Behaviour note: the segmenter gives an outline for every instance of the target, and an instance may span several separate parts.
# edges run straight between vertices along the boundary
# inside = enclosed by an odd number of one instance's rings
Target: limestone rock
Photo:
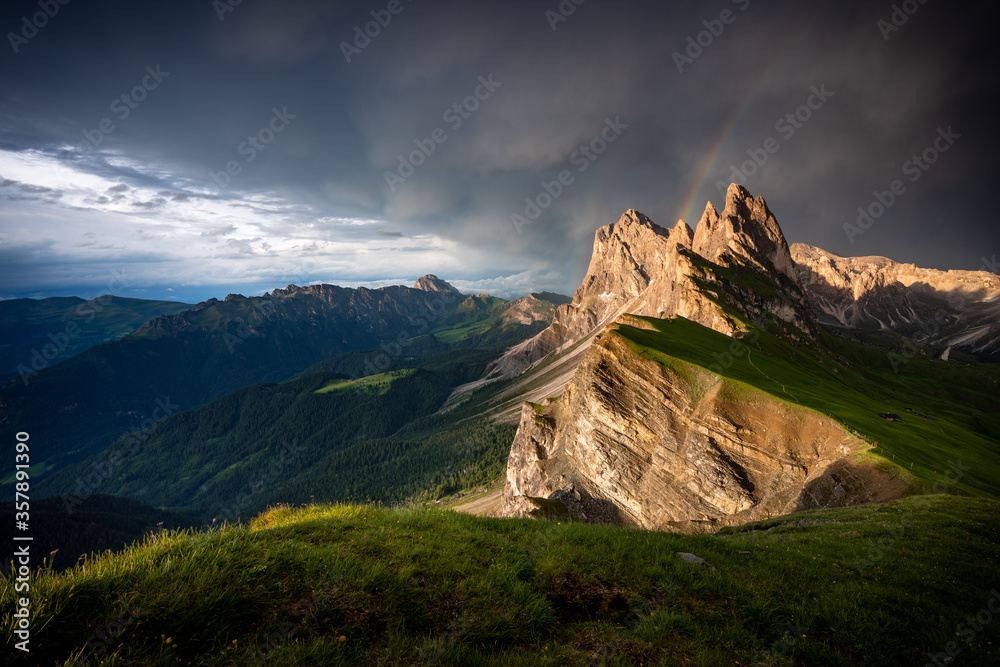
[[[738,255],[756,264],[767,273],[773,269],[792,280],[796,279],[795,265],[792,260],[788,244],[775,218],[762,197],[753,197],[743,186],[733,183],[728,188],[725,208],[720,215],[709,202],[695,232],[692,249],[706,259],[719,264],[728,264],[725,254]]]
[[[809,245],[797,243],[790,248],[796,264],[798,282],[803,288],[813,310],[818,317],[854,328],[891,330],[916,340],[920,347],[953,348],[980,355],[993,360],[1000,358],[1000,276],[984,271],[943,271],[919,268],[911,264],[898,263],[883,257],[845,258]]]
[[[682,559],[692,564],[697,566],[710,568],[713,572],[717,572],[716,568],[700,557],[694,554],[686,552],[676,552],[676,555]]]
[[[751,400],[729,380],[691,366],[682,375],[633,351],[615,328],[627,325],[629,317],[620,323],[604,332],[585,354],[574,378],[561,397],[544,405],[525,404],[508,462],[506,486],[498,516],[525,516],[531,514],[532,499],[559,500],[573,517],[655,529],[697,530],[764,519],[811,506],[830,495],[829,484],[817,483],[834,463],[867,446],[834,421],[816,412],[777,399],[760,391]]]
[[[699,268],[688,254],[692,251],[713,262],[728,264],[732,255],[737,255],[754,268],[793,281],[795,274],[787,243],[774,217],[761,197],[754,198],[742,187],[735,184],[729,188],[725,208],[721,217],[710,202],[695,232],[681,219],[670,231],[657,225],[641,212],[629,210],[615,223],[601,227],[596,231],[592,256],[588,271],[570,304],[558,307],[551,326],[533,338],[511,349],[489,369],[489,378],[505,379],[517,376],[551,355],[567,348],[627,312],[664,318],[680,315],[728,335],[738,334],[739,327],[698,285],[697,280],[712,281],[714,277]],[[801,328],[809,327],[795,311],[795,304],[768,301],[757,294],[743,293],[734,297],[746,303],[751,319],[771,312]]]
[[[528,516],[555,502],[576,519],[640,526],[644,528],[700,531],[783,515],[797,510],[885,500],[908,493],[907,484],[876,468],[856,463],[851,455],[868,445],[823,414],[735,384],[702,368],[687,366],[683,374],[635,353],[617,331],[623,326],[649,326],[635,315],[668,318],[681,316],[733,337],[742,336],[746,321],[765,326],[794,342],[816,331],[816,314],[849,326],[887,327],[903,333],[939,319],[938,338],[949,346],[984,351],[1000,349],[1000,277],[982,272],[932,272],[882,258],[845,259],[800,243],[790,247],[765,201],[735,184],[730,186],[722,213],[709,202],[694,232],[681,220],[669,232],[631,209],[615,224],[597,229],[590,268],[571,304],[559,308],[551,327],[506,353],[489,371],[495,377],[513,377],[574,344],[575,372],[556,399],[524,405],[508,462],[506,486],[497,516]],[[954,321],[941,319],[941,304],[947,301]],[[547,384],[551,397],[559,391]]]

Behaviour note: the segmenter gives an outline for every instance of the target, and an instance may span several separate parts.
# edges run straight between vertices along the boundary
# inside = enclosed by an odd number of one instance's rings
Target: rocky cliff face
[[[516,324],[521,325],[531,325],[540,322],[552,322],[554,308],[552,304],[530,295],[510,301],[501,321],[504,326]]]
[[[794,244],[791,249],[796,265],[796,274],[816,315],[823,319],[858,329],[887,329],[912,337],[922,345],[932,344],[941,347],[953,347],[994,359],[1000,358],[1000,276],[983,271],[943,271],[923,269],[910,264],[901,264],[883,257],[844,258],[806,244]]]
[[[762,272],[771,274],[776,271],[794,281],[796,277],[795,267],[785,238],[775,218],[762,197],[754,197],[743,187],[734,184],[728,189],[725,209],[719,215],[711,203],[707,204],[693,241],[692,250],[708,260],[725,266],[733,263],[727,256],[747,259]]]
[[[618,523],[652,529],[714,527],[767,518],[806,508],[879,499],[865,493],[878,485],[864,484],[865,491],[836,498],[850,472],[849,454],[868,446],[826,416],[756,391],[749,399],[745,389],[706,370],[691,366],[680,373],[634,352],[616,331],[620,325],[645,325],[627,315],[606,331],[588,351],[562,396],[544,405],[524,404],[520,426],[510,454],[504,498],[497,516],[526,516],[538,510],[538,499],[556,500],[579,520]]]

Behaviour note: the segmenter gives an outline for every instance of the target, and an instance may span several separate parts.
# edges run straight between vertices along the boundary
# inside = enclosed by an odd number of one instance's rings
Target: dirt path
[[[500,486],[491,490],[484,495],[476,497],[466,501],[451,505],[450,509],[460,512],[475,515],[482,515],[500,504],[503,488],[504,487]]]

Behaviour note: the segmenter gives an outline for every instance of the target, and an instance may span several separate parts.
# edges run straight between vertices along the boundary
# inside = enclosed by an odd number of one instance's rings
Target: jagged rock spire
[[[796,280],[796,273],[787,242],[774,216],[769,209],[763,197],[754,197],[741,185],[734,183],[728,187],[725,208],[720,215],[709,201],[695,233],[692,249],[710,261],[722,263],[722,255],[729,253],[740,255],[758,264],[763,260],[792,280]]]

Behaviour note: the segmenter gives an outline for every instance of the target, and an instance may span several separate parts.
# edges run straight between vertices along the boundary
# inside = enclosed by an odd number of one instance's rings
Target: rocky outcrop
[[[886,329],[913,338],[922,346],[951,347],[993,359],[1000,358],[1000,276],[983,271],[944,271],[925,269],[879,257],[843,258],[813,246],[797,243],[791,247],[798,281],[806,293],[810,305],[819,318],[857,329]]]
[[[692,249],[702,257],[718,264],[727,265],[732,263],[729,257],[737,256],[748,260],[764,273],[778,272],[794,281],[796,277],[795,268],[786,239],[762,196],[754,198],[744,187],[734,183],[728,188],[725,209],[719,215],[711,203],[707,205],[694,237]]]
[[[498,380],[516,377],[544,359],[568,347],[614,319],[646,292],[654,278],[661,275],[668,264],[676,264],[678,254],[670,241],[686,243],[683,247],[690,247],[690,231],[682,221],[676,233],[656,225],[641,213],[630,209],[615,223],[599,228],[596,233],[590,267],[581,285],[575,292],[572,302],[556,308],[552,324],[539,334],[512,348],[491,366],[485,379]]]
[[[802,314],[806,307],[794,283],[796,274],[787,243],[775,218],[762,197],[753,197],[745,188],[733,183],[728,190],[724,210],[720,215],[709,202],[695,232],[681,219],[671,230],[657,225],[641,213],[629,209],[618,222],[597,229],[589,270],[570,304],[557,308],[551,327],[508,351],[488,371],[487,379],[506,379],[518,376],[543,360],[566,349],[607,325],[623,313],[663,317],[682,316],[728,335],[737,335],[743,327],[717,303],[716,295],[704,289],[704,283],[713,283],[717,292],[724,292],[728,299],[739,303],[751,321],[761,321],[772,315],[807,331],[810,326]],[[788,287],[793,295],[790,301],[786,292],[771,295],[724,280],[699,264],[698,256],[716,265],[752,270]]]
[[[524,516],[555,500],[579,520],[619,523],[653,529],[715,527],[777,516],[823,502],[813,491],[838,487],[821,481],[834,463],[867,446],[829,417],[759,392],[752,392],[706,370],[687,365],[680,372],[636,353],[618,333],[617,327],[643,323],[627,317],[604,333],[587,352],[562,396],[544,405],[524,404],[520,426],[510,453],[504,499],[497,516]]]
[[[501,320],[502,326],[519,325],[530,325],[542,322],[552,322],[554,307],[551,303],[539,299],[532,295],[510,301]]]

